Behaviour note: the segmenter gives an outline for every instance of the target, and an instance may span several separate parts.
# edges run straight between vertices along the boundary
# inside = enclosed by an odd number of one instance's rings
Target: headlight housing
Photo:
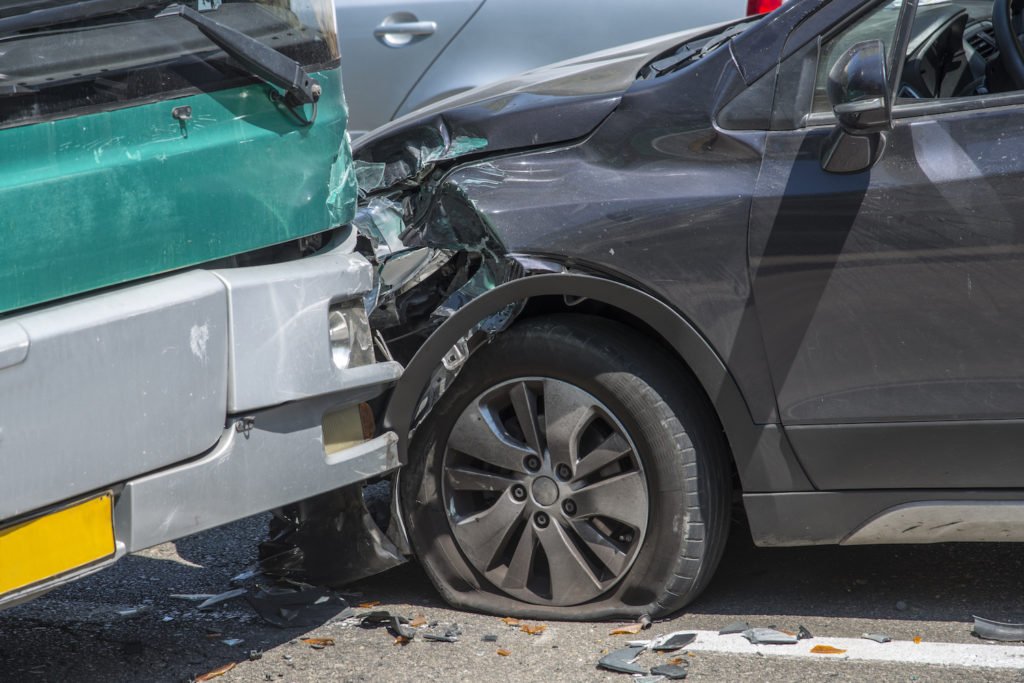
[[[333,361],[336,366],[343,369],[371,364],[375,361],[372,334],[365,309],[361,301],[357,302],[347,302],[335,305],[329,309],[328,318],[329,337]]]

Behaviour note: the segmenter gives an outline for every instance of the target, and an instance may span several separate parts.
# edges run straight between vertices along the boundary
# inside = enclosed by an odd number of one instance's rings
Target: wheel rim
[[[574,605],[596,598],[610,589],[628,572],[641,548],[648,523],[649,503],[647,481],[633,441],[608,408],[586,391],[568,383],[550,378],[522,378],[502,383],[478,396],[458,417],[445,447],[441,492],[454,540],[470,564],[494,585],[512,597],[535,604]]]

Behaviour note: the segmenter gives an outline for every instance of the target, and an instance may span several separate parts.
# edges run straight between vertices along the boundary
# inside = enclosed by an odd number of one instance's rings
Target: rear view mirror
[[[887,74],[885,46],[880,39],[859,42],[847,50],[834,65],[829,73],[827,91],[838,125],[826,141],[822,151],[821,163],[824,170],[833,173],[857,173],[870,168],[881,155],[885,142],[882,133],[891,129],[892,104]]]
[[[885,46],[880,39],[857,43],[844,53],[834,65],[829,74],[827,89],[828,95],[839,124],[845,131],[853,135],[866,135],[891,129],[891,98],[887,75]]]

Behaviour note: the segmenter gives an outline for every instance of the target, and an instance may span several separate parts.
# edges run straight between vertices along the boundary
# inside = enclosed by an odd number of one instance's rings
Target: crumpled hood
[[[420,109],[381,127],[354,142],[354,154],[357,159],[373,162],[390,162],[410,145],[418,149],[433,149],[433,159],[453,158],[466,152],[447,152],[452,145],[465,150],[457,141],[473,140],[472,152],[493,152],[556,143],[581,137],[591,132],[616,108],[623,94],[635,81],[637,73],[646,63],[675,46],[721,28],[723,23],[641,41],[594,53],[529,71],[512,78],[465,92]]]

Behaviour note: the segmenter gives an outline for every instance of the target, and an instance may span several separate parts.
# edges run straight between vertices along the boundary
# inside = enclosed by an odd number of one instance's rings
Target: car
[[[344,82],[350,110],[352,135],[356,136],[429,103],[540,66],[628,42],[659,35],[669,27],[678,30],[733,19],[747,12],[760,13],[779,5],[779,0],[646,0],[630,2],[619,0],[561,0],[557,2],[504,0],[335,0],[340,44],[345,63],[355,65],[344,69]]]
[[[429,106],[357,140],[354,151],[363,197],[356,223],[383,271],[370,320],[405,368],[384,420],[403,439],[391,536],[415,554],[442,595],[458,607],[535,618],[600,619],[666,615],[690,603],[708,585],[726,545],[733,500],[741,501],[754,541],[762,546],[1024,540],[1024,468],[1018,451],[1024,420],[1024,222],[1020,186],[1024,172],[1024,54],[1015,33],[1020,11],[1007,0],[929,3],[868,0],[794,0],[769,15],[652,39],[541,69]]]

